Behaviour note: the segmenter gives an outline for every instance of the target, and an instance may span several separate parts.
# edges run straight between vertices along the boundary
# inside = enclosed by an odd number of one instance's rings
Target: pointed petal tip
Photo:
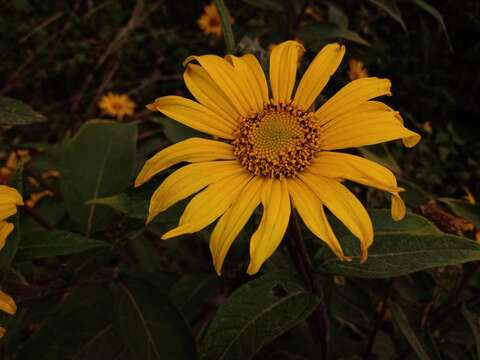
[[[155,103],[151,103],[151,104],[146,105],[146,108],[151,111],[158,111],[157,107],[156,107]]]

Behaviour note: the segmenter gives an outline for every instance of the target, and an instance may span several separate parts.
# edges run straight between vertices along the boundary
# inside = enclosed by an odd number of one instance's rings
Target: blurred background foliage
[[[191,54],[226,53],[223,37],[204,33],[197,23],[207,3],[203,1],[9,0],[0,2],[0,104],[11,108],[31,122],[29,126],[7,126],[0,109],[2,128],[0,183],[22,183],[24,198],[31,201],[22,209],[14,239],[10,239],[0,258],[4,271],[2,286],[17,301],[19,309],[15,317],[2,317],[8,333],[0,343],[0,359],[194,359],[197,351],[206,359],[315,359],[317,343],[310,337],[304,321],[318,304],[289,273],[291,265],[281,251],[272,258],[263,276],[251,281],[244,274],[249,230],[236,242],[222,279],[214,275],[208,251],[208,231],[170,242],[159,242],[159,235],[177,220],[183,204],[161,215],[151,226],[143,228],[149,196],[165,175],[136,191],[132,187],[133,179],[146,158],[163,147],[196,133],[144,109],[157,97],[169,94],[189,94],[183,83],[183,60]],[[316,257],[326,288],[332,323],[332,359],[376,358],[381,359],[474,359],[480,356],[479,313],[477,264],[458,264],[480,259],[476,227],[480,226],[480,211],[475,203],[480,193],[480,145],[476,123],[480,117],[478,60],[480,56],[480,2],[476,0],[322,0],[225,0],[232,18],[237,53],[254,53],[266,64],[270,45],[295,38],[306,46],[302,70],[326,42],[339,41],[348,45],[345,60],[323,94],[326,99],[354,77],[369,75],[392,79],[394,96],[386,101],[400,111],[408,127],[422,134],[422,142],[410,151],[396,143],[359,149],[364,156],[380,161],[397,173],[411,211],[430,219],[437,228],[422,217],[411,214],[405,226],[391,225],[381,210],[372,215],[387,250],[377,246],[380,262],[371,261],[370,276],[362,276],[359,265],[345,271],[320,250]],[[136,104],[135,111],[118,121],[98,104],[107,92],[128,95]],[[386,200],[375,191],[353,188],[373,208],[386,207]],[[413,247],[421,238],[424,243],[416,256],[381,257],[394,248]],[[223,318],[235,336],[231,339],[220,322]],[[357,251],[345,234],[346,251]],[[321,244],[308,242],[313,253]],[[266,316],[253,321],[259,311]],[[12,103],[7,97],[27,103]],[[245,313],[243,321],[234,314]]]

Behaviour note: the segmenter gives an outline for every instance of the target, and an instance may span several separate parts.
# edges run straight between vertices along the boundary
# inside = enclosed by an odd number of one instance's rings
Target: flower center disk
[[[288,104],[268,105],[264,107],[263,111],[242,120],[238,136],[233,142],[235,155],[242,165],[253,174],[271,178],[290,177],[303,170],[309,165],[310,161],[319,149],[320,129],[313,117],[313,113],[305,112]]]

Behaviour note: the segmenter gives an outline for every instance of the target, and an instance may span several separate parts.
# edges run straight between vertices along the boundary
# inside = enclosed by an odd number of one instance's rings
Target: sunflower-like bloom
[[[217,9],[214,3],[204,6],[204,12],[197,21],[198,25],[205,35],[213,35],[216,37],[222,36],[223,32],[222,28],[219,14]],[[233,25],[234,21],[234,18],[230,17],[230,21]]]
[[[115,117],[121,121],[125,116],[131,116],[134,114],[134,110],[136,106],[135,102],[126,94],[116,94],[109,92],[108,94],[103,96],[100,100],[99,105],[100,109],[106,114]]]
[[[341,260],[348,260],[327,219],[324,208],[328,208],[359,239],[363,260],[367,259],[367,250],[373,240],[373,228],[368,213],[358,199],[341,182],[348,180],[389,192],[392,199],[392,217],[399,221],[406,212],[394,174],[383,166],[358,156],[334,151],[401,139],[407,147],[412,147],[420,140],[420,136],[404,127],[399,114],[383,103],[370,100],[383,95],[390,95],[390,80],[371,77],[352,81],[340,90],[317,110],[313,110],[313,103],[338,67],[345,53],[345,47],[335,43],[325,46],[314,59],[299,82],[294,95],[298,62],[305,49],[296,41],[287,41],[276,46],[271,53],[269,66],[270,90],[260,64],[253,55],[219,57],[214,55],[192,56],[186,59],[185,84],[198,102],[177,96],[167,96],[156,99],[148,108],[162,113],[189,127],[224,140],[220,141],[201,138],[190,138],[166,148],[148,160],[136,179],[135,186],[140,186],[158,173],[171,166],[184,161],[192,163],[172,172],[152,195],[147,222],[177,202],[198,192],[186,207],[177,227],[163,235],[163,239],[196,232],[219,219],[211,235],[210,247],[216,272],[220,274],[224,259],[232,243],[259,205],[263,206],[263,213],[259,226],[250,240],[250,261],[247,272],[254,275],[279,245],[285,233],[292,208],[296,210],[310,231],[324,241]]]
[[[11,232],[13,231],[14,225],[5,221],[5,219],[16,213],[18,205],[23,205],[23,201],[21,196],[18,191],[8,186],[0,185],[0,250],[4,247],[6,239]],[[0,290],[0,309],[12,315],[15,314],[17,308],[13,299],[7,294]],[[0,338],[5,334],[5,329],[0,326]]]

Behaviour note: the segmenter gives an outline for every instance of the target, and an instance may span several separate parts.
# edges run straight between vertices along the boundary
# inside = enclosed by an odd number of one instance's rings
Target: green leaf
[[[302,322],[315,310],[319,303],[318,298],[306,292],[292,276],[287,273],[268,273],[268,274],[247,283],[234,292],[219,309],[206,334],[200,352],[201,358],[206,360],[251,359],[262,347],[293,327]]]
[[[389,302],[389,307],[391,311],[393,320],[394,322],[399,328],[418,357],[422,360],[429,360],[433,359],[428,355],[433,352],[429,350],[427,346],[417,333],[416,329],[411,326],[409,320],[407,316],[400,306],[394,302]]]
[[[173,301],[187,320],[192,321],[197,316],[202,313],[203,307],[214,289],[217,282],[217,276],[212,274],[204,273],[195,273],[186,275],[177,282],[173,287],[170,295]]]
[[[395,0],[368,0],[372,3],[376,5],[386,12],[388,14],[396,21],[400,24],[405,32],[407,31],[406,26],[402,19],[400,11],[397,6]]]
[[[446,37],[449,48],[452,53],[454,51],[445,23],[441,14],[437,9],[425,1],[423,0],[409,0],[431,15],[439,22],[444,33]]]
[[[235,41],[232,28],[229,11],[225,4],[223,0],[214,0],[215,5],[217,9],[219,15],[225,43],[226,45],[226,49],[228,54],[233,54],[235,47]]]
[[[276,0],[244,0],[242,1],[252,6],[256,7],[260,9],[271,11],[282,12],[284,11],[284,7],[282,3]]]
[[[326,22],[314,22],[305,26],[299,35],[305,42],[311,46],[315,47],[319,47],[323,45],[327,40],[336,39],[343,39],[357,43],[362,45],[369,46],[370,44],[357,33],[342,27],[337,24]]]
[[[461,310],[462,314],[467,321],[468,324],[472,332],[476,347],[476,358],[480,360],[480,336],[479,321],[479,317],[471,313],[467,308],[465,304],[463,304],[461,308]]]
[[[377,162],[385,166],[394,172],[400,175],[401,170],[395,158],[391,153],[386,143],[381,144],[369,146],[358,148],[359,152],[366,158],[373,161]]]
[[[157,249],[151,240],[146,237],[142,236],[135,236],[129,239],[129,243],[138,261],[141,268],[144,272],[151,273],[159,272],[162,270],[160,265],[161,259],[158,253]]]
[[[36,112],[28,105],[21,101],[14,99],[8,97],[0,96],[0,125],[26,125],[44,122],[48,120],[42,115]]]
[[[86,204],[96,204],[108,206],[132,218],[139,219],[146,219],[148,214],[148,210],[150,199],[152,193],[146,186],[139,189],[128,189],[127,191],[109,197],[99,198],[86,202]]]
[[[349,24],[349,20],[347,15],[344,12],[338,5],[333,2],[327,2],[328,10],[328,21],[336,24],[343,28],[347,29]]]
[[[111,209],[105,208],[98,208],[96,204],[87,205],[86,202],[118,193],[124,189],[132,180],[135,163],[135,146],[137,134],[136,126],[132,124],[122,124],[117,122],[104,120],[91,120],[83,125],[79,131],[65,146],[62,156],[62,163],[60,183],[62,192],[69,213],[76,222],[85,227],[85,233],[89,236],[92,231],[103,229],[107,225],[113,214]]]
[[[405,189],[405,191],[401,193],[402,199],[409,205],[413,207],[419,207],[427,203],[428,201],[433,199],[434,197],[433,195],[428,193],[416,184],[410,181],[404,179],[398,178],[398,186]]]
[[[38,332],[34,333],[20,349],[15,359],[20,360],[36,359],[41,360],[87,359],[92,360],[99,359],[113,359],[121,353],[124,346],[113,331],[112,320],[112,306],[113,298],[107,286],[96,286],[94,287],[82,287],[65,296],[57,308],[45,315],[45,319]]]
[[[156,116],[151,118],[153,122],[162,126],[165,135],[170,142],[174,143],[193,137],[205,137],[205,134],[190,128],[176,121],[169,118],[163,117],[158,117]]]
[[[437,200],[447,205],[456,215],[465,219],[469,221],[474,224],[478,228],[480,228],[480,206],[475,204],[471,204],[465,201],[451,198],[440,198]]]
[[[416,215],[408,214],[405,219],[397,223],[390,219],[389,211],[372,211],[371,216],[376,231],[373,245],[369,249],[369,256],[367,261],[361,265],[358,239],[351,234],[337,221],[332,222],[336,234],[339,239],[346,254],[352,257],[352,262],[340,262],[335,255],[328,250],[321,250],[316,257],[320,264],[318,269],[334,274],[357,277],[372,278],[386,278],[404,275],[431,268],[452,265],[456,265],[472,261],[480,260],[480,245],[468,239],[442,233],[426,220]]]
[[[92,249],[111,246],[109,244],[103,241],[95,240],[90,239],[81,235],[61,230],[49,230],[47,231],[37,231],[26,233],[24,234],[15,258],[18,261],[41,258],[47,258],[57,256],[67,255],[84,252]]]
[[[168,297],[156,288],[139,281],[128,281],[127,285],[118,285],[115,290],[116,306],[116,318],[115,327],[129,350],[132,359],[156,359],[160,360],[167,359],[177,360],[184,359],[195,359],[195,343],[187,324]]]

